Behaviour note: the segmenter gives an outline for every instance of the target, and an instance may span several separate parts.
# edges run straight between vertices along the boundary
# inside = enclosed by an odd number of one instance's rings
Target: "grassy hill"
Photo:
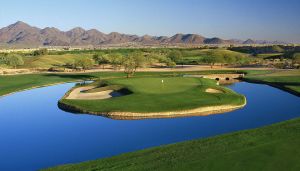
[[[89,57],[92,58],[92,55],[90,54],[64,54],[62,55],[47,55],[43,56],[25,57],[24,60],[25,64],[21,67],[28,68],[49,68],[54,67],[63,66],[67,64],[72,64],[77,59],[85,57]]]
[[[204,63],[201,61],[204,57],[210,55],[208,54],[212,52],[219,53],[224,55],[233,56],[239,56],[237,55],[244,56],[248,56],[248,54],[237,52],[229,50],[223,49],[196,49],[192,50],[183,50],[181,51],[184,59],[184,64],[193,64]]]

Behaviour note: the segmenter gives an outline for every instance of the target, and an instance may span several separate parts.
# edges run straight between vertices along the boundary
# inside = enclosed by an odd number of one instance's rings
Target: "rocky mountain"
[[[77,27],[65,32],[53,27],[49,27],[42,29],[35,27],[29,25],[21,21],[15,23],[1,29],[0,30],[0,44],[4,44],[10,46],[17,45],[25,47],[40,46],[66,46],[105,45],[127,43],[136,43],[144,45],[159,44],[258,44],[267,44],[272,43],[267,41],[255,41],[251,39],[244,41],[234,39],[228,40],[224,40],[220,38],[206,38],[200,35],[194,34],[177,34],[173,36],[169,37],[163,36],[158,37],[146,35],[142,36],[123,34],[114,32],[107,34],[101,32],[95,29],[87,30]]]
[[[255,44],[256,42],[255,41],[251,39],[247,39],[247,40],[242,43],[245,44]]]

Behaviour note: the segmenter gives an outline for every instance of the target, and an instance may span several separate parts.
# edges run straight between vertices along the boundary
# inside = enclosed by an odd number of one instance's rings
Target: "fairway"
[[[269,72],[258,74],[259,75],[252,74],[246,75],[245,80],[246,81],[259,83],[268,84],[270,85],[281,89],[296,95],[299,96],[300,96],[300,70],[289,70],[285,71],[280,71],[268,73]]]
[[[105,89],[109,89],[110,86],[117,86],[130,93],[124,96],[101,100],[73,100],[62,98],[59,103],[77,110],[77,112],[83,113],[115,115],[122,115],[127,113],[127,112],[133,115],[138,115],[135,113],[142,113],[152,115],[154,115],[153,112],[179,112],[187,110],[197,109],[203,107],[215,107],[216,111],[218,106],[228,105],[227,108],[235,109],[244,105],[245,103],[245,97],[236,93],[229,89],[221,86],[216,85],[216,81],[207,79],[199,78],[169,77],[146,77],[142,78],[128,78],[130,79],[122,78],[105,80]],[[219,93],[213,93],[205,90],[208,89],[213,89],[218,90]],[[99,85],[103,85],[103,81],[99,84]],[[159,113],[155,113],[155,115],[159,115]],[[160,113],[164,115],[166,114]]]

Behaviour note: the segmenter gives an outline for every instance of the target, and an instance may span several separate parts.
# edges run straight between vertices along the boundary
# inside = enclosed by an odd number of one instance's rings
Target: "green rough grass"
[[[257,57],[262,58],[268,58],[277,57],[283,55],[283,53],[267,53],[263,54],[258,54]]]
[[[267,72],[258,74],[254,72],[250,72],[245,78],[247,81],[258,82],[274,85],[282,88],[288,91],[290,90],[295,93],[300,95],[300,70],[292,70],[288,71],[279,71]]]
[[[108,171],[119,170],[130,171],[157,170],[217,170],[242,170],[246,171],[261,170],[273,171],[280,170],[300,170],[300,150],[299,146],[300,140],[300,118],[261,128],[222,135],[210,138],[196,140],[162,146],[124,154],[118,156],[75,164],[69,164],[51,168],[45,169],[47,171],[94,171],[103,170]]]
[[[169,77],[146,77],[144,78],[126,78],[105,80],[111,85],[119,85],[129,90],[133,93],[131,94],[119,97],[101,100],[76,100],[62,99],[60,102],[80,109],[84,111],[95,112],[99,113],[102,112],[139,112],[143,113],[154,112],[179,111],[192,109],[200,107],[224,105],[240,105],[244,104],[245,100],[244,96],[240,95],[225,87],[217,86],[214,80],[199,78]],[[218,94],[204,92],[208,88],[214,88],[222,91],[224,93],[216,93]],[[160,82],[164,79],[164,83]]]

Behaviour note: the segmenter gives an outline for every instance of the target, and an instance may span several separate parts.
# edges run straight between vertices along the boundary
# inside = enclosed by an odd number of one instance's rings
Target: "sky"
[[[300,0],[51,0],[47,1],[41,0],[10,0],[1,2],[0,11],[0,28],[4,27],[18,21],[23,21],[31,25],[42,28],[47,27],[55,27],[61,30],[66,31],[78,26],[87,29],[95,28],[105,33],[116,32],[129,34],[161,36],[170,36],[179,33],[191,33],[200,34],[206,37],[220,37],[226,39],[230,39],[235,38],[244,40],[249,38],[263,40],[276,40],[289,42],[300,43]]]

